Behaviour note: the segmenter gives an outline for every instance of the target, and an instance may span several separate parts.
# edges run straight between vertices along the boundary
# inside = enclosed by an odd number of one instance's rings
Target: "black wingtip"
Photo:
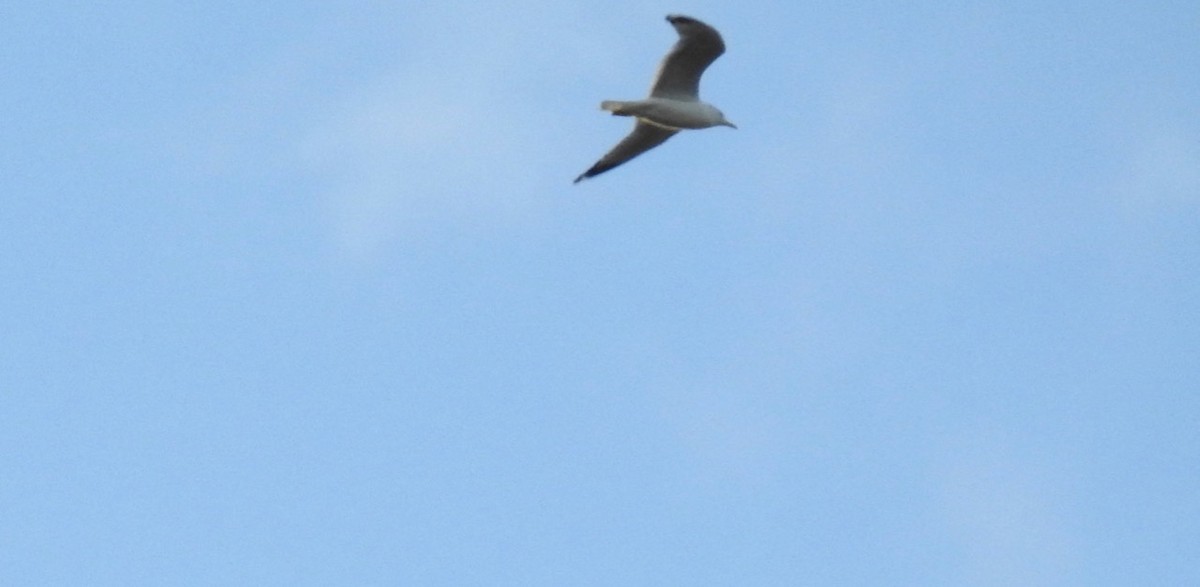
[[[602,167],[599,161],[597,163],[581,174],[572,182],[576,185],[583,180],[591,178],[604,172],[612,168],[610,167]]]

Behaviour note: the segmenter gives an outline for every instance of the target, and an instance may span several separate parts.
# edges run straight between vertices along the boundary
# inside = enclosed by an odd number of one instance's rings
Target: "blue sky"
[[[1179,585],[1200,583],[1200,50],[1196,2],[757,2],[519,2],[515,7],[448,2],[9,3],[0,9],[0,399],[0,584],[23,585]],[[674,11],[701,18],[723,31],[729,50],[707,73],[702,93],[741,128],[688,132],[625,166],[576,186],[570,183],[630,128],[598,110],[599,100],[640,98],[674,34],[662,17]]]

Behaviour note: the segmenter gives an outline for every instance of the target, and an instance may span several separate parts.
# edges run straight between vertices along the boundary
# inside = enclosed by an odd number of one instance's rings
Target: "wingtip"
[[[596,171],[600,164],[598,163],[582,173],[573,180],[573,184],[577,184],[584,180],[596,176],[603,171]]]

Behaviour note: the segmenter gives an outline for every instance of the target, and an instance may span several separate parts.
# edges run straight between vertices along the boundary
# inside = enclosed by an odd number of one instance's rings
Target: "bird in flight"
[[[641,100],[626,101],[606,100],[601,103],[601,109],[611,112],[615,116],[633,116],[636,120],[633,131],[591,167],[575,179],[575,183],[608,171],[663,143],[682,129],[700,129],[719,126],[737,127],[726,119],[722,112],[713,106],[699,99],[699,81],[705,69],[725,51],[725,45],[718,31],[703,22],[690,17],[672,14],[665,18],[676,30],[680,38],[664,58],[660,65],[648,98]]]

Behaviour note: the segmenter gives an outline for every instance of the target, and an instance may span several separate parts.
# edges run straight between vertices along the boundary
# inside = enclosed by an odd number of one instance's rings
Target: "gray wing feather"
[[[693,18],[676,15],[671,15],[666,18],[679,33],[680,38],[661,62],[650,93],[650,97],[658,97],[688,100],[698,100],[700,77],[709,65],[725,52],[725,47],[722,37],[714,28]]]
[[[606,172],[661,144],[679,131],[644,122],[639,120],[631,133],[606,154],[590,168],[573,181],[577,183],[584,179]]]

